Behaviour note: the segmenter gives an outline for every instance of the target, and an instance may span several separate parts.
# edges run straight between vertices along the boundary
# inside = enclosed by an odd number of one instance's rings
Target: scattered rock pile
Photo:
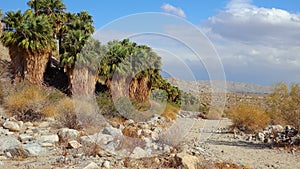
[[[148,122],[135,122],[132,120],[126,120],[123,124],[108,126],[101,129],[99,133],[88,135],[82,131],[66,128],[56,128],[58,122],[54,119],[50,118],[40,122],[25,122],[19,121],[12,117],[8,118],[0,115],[0,161],[4,166],[6,161],[11,159],[28,158],[36,157],[35,158],[47,157],[48,158],[43,165],[54,166],[58,168],[67,168],[71,166],[74,168],[135,168],[146,167],[154,161],[157,167],[171,167],[175,168],[179,166],[185,166],[187,169],[201,161],[201,158],[195,156],[201,154],[201,149],[190,149],[187,143],[183,146],[180,145],[176,148],[166,144],[163,144],[159,141],[161,132],[162,133],[168,122],[162,116],[154,115]],[[35,164],[30,164],[29,168],[40,168]],[[144,165],[140,165],[141,161]]]
[[[282,127],[281,125],[273,125],[266,127],[263,131],[259,132],[251,137],[255,139],[261,141],[265,143],[269,143],[272,145],[276,146],[295,145],[300,146],[300,134],[298,130],[295,127],[289,126]]]

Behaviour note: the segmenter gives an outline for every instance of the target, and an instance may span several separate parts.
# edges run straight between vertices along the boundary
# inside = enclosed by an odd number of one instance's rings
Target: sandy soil
[[[293,152],[279,148],[272,149],[266,144],[257,142],[253,142],[247,141],[243,139],[235,139],[233,134],[214,133],[202,144],[203,148],[213,155],[216,159],[221,160],[228,161],[232,161],[233,163],[245,165],[255,169],[266,169],[270,168],[281,169],[300,169],[300,152],[291,153]],[[220,123],[219,127],[226,127],[230,124],[230,120],[224,120]],[[198,121],[199,125],[204,122]]]

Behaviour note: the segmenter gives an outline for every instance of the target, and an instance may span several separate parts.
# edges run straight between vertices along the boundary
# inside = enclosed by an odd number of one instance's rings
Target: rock
[[[99,169],[98,165],[96,163],[92,162],[85,162],[79,165],[77,165],[79,166],[75,168],[82,169]]]
[[[14,133],[12,132],[11,132],[7,129],[5,129],[2,127],[0,127],[0,136],[1,134],[6,135],[10,135]]]
[[[20,141],[23,142],[31,141],[33,138],[33,136],[25,134],[20,134],[19,137]]]
[[[37,143],[33,143],[29,144],[23,144],[23,148],[24,150],[28,155],[29,156],[37,156],[44,155],[46,153],[46,149],[42,147]]]
[[[171,151],[170,146],[166,145],[165,145],[163,147],[163,151],[167,153],[170,153],[170,149]]]
[[[202,160],[201,159],[196,157],[183,152],[176,155],[176,156],[185,168],[190,169],[197,169],[198,164],[202,163]]]
[[[285,129],[280,125],[273,125],[272,127],[273,131],[277,132],[281,132]]]
[[[113,137],[111,135],[103,134],[99,133],[99,134],[90,135],[88,136],[84,136],[80,137],[80,143],[84,146],[89,146],[93,144],[105,145],[109,143],[107,142],[113,141]]]
[[[147,152],[143,149],[139,147],[136,147],[133,151],[130,156],[132,158],[140,158],[147,157]]]
[[[12,158],[10,157],[21,156],[26,156],[26,151],[25,153],[20,142],[16,138],[9,136],[3,136],[1,137],[0,138],[0,151],[1,155],[3,152],[7,157]]]
[[[142,129],[141,135],[146,136],[144,137],[148,137],[152,136],[152,131],[149,129],[144,129],[143,131]]]
[[[128,121],[127,119],[124,123],[125,126],[133,125],[134,124],[134,120],[130,119]]]
[[[59,138],[60,141],[62,142],[66,142],[71,140],[75,140],[79,137],[80,133],[79,131],[72,129],[67,128],[63,128],[59,130],[57,134],[58,134]]]
[[[107,127],[105,127],[102,132],[104,134],[110,135],[113,136],[122,136],[122,131],[119,129],[115,128],[111,126]]]
[[[29,122],[25,122],[24,125],[27,127],[33,127],[33,123]]]
[[[156,141],[159,140],[159,134],[156,132],[152,132],[151,134],[151,138]]]
[[[108,161],[104,161],[102,165],[102,167],[109,169],[110,167],[110,162]]]
[[[17,122],[7,121],[3,124],[3,127],[11,131],[18,132],[21,130],[21,129],[18,123]]]
[[[21,147],[21,143],[15,138],[10,136],[3,136],[1,137],[0,138],[0,153],[5,151],[9,149],[19,149],[17,148]]]
[[[54,147],[55,146],[54,143],[44,142],[40,142],[42,143],[38,143],[43,147]]]
[[[258,135],[256,136],[259,141],[264,141],[265,140],[265,136],[264,133],[260,132],[256,134]]]
[[[57,134],[52,134],[54,135],[46,135],[40,136],[37,140],[41,143],[39,144],[44,144],[42,145],[47,146],[49,144],[50,146],[58,142],[59,140],[59,138]]]
[[[141,122],[137,124],[138,127],[142,129],[149,129],[150,128],[148,124],[144,122]]]
[[[115,143],[112,141],[110,141],[107,145],[103,146],[103,150],[108,151],[106,152],[114,153],[115,151]]]
[[[50,126],[50,123],[46,121],[44,121],[38,124],[39,129],[40,128],[46,128]]]
[[[69,141],[68,144],[68,148],[77,149],[83,146],[78,142],[75,140],[71,140],[73,141]]]
[[[142,139],[145,141],[146,147],[146,148],[150,148],[152,143],[151,139],[147,138]]]

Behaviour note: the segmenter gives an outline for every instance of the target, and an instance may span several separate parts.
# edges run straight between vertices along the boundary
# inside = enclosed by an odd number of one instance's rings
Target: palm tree
[[[160,77],[160,68],[161,62],[160,58],[153,52],[151,48],[143,45],[138,45],[135,43],[129,41],[129,39],[125,39],[121,41],[113,41],[108,43],[107,53],[101,63],[99,69],[99,76],[102,81],[104,81],[110,90],[111,94],[115,97],[128,97],[139,102],[147,102],[149,99],[150,93],[153,83],[157,80],[156,78]]]
[[[34,10],[35,15],[47,15],[50,19],[52,25],[53,33],[53,38],[54,38],[58,40],[58,49],[61,45],[61,40],[60,31],[62,26],[66,19],[65,16],[65,11],[66,7],[62,0],[31,0],[26,4],[28,4],[30,8]],[[60,49],[56,50],[59,51],[59,50]]]
[[[12,62],[13,73],[14,77],[21,80],[26,79],[31,82],[38,85],[42,85],[44,72],[48,61],[50,52],[54,48],[55,44],[52,38],[52,34],[51,23],[46,15],[41,15],[35,16],[32,10],[28,10],[23,13],[23,15],[20,10],[16,12],[7,12],[4,17],[3,22],[5,23],[4,32],[2,33],[1,40],[5,46],[9,48],[9,51]]]
[[[3,14],[2,13],[2,9],[0,9],[0,34],[2,31],[2,20]]]
[[[86,64],[88,60],[94,60],[88,57],[95,57],[95,55],[82,55],[81,52],[86,44],[91,38],[91,34],[92,34],[94,30],[92,18],[87,12],[81,12],[76,15],[70,14],[66,15],[71,18],[66,19],[71,22],[65,24],[60,32],[62,39],[62,45],[60,49],[61,58],[60,58],[62,66],[65,68],[65,72],[67,73],[69,81],[69,95],[77,94],[82,95],[86,95],[91,96],[94,92],[96,80],[95,72],[91,71],[88,67],[90,66]],[[97,45],[96,42],[91,41],[89,45]],[[75,83],[77,88],[73,88]],[[81,79],[81,82],[75,81]],[[79,93],[73,93],[77,91]]]

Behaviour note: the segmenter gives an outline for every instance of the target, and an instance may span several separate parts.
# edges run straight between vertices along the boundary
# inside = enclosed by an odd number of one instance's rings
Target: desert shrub
[[[92,134],[100,131],[100,129],[104,127],[107,123],[106,121],[99,111],[98,106],[97,104],[93,102],[88,99],[82,98],[71,98],[67,97],[60,100],[57,106],[57,111],[59,112],[58,117],[57,117],[63,127],[66,127],[79,130],[84,129],[88,134]]]
[[[42,114],[46,117],[56,117],[58,115],[58,111],[55,105],[48,105],[42,108]]]
[[[111,99],[110,94],[107,90],[106,92],[101,92],[97,93],[96,100],[99,107],[99,111],[104,115],[109,115],[113,116],[117,115],[116,113],[116,109],[115,109],[113,101]]]
[[[242,131],[249,133],[258,131],[258,130],[262,129],[267,125],[269,124],[270,120],[270,118],[266,112],[262,109],[256,106],[248,104],[238,104],[229,109],[227,114],[229,118],[231,118],[233,122],[232,128],[237,128]]]
[[[42,111],[43,107],[47,105],[48,103],[47,98],[42,89],[42,88],[35,86],[21,85],[19,89],[15,90],[10,94],[6,97],[4,105],[5,109],[11,114],[9,115],[16,115],[18,119],[26,121],[38,120],[42,118],[43,116]]]
[[[3,102],[4,107],[9,114],[9,115],[16,116],[19,120],[28,121],[32,121],[41,120],[45,117],[53,117],[57,116],[58,112],[56,106],[60,99],[67,97],[62,93],[55,89],[36,86],[25,82],[21,82],[23,83],[18,83],[14,85],[8,85],[3,94],[5,98]]]
[[[292,125],[299,129],[300,129],[300,106],[299,108],[300,102],[300,86],[297,84],[292,84],[290,87],[290,91],[287,86],[287,85],[283,83],[279,83],[274,86],[273,91],[269,96],[267,102],[267,111],[270,115],[272,120],[272,123],[276,124],[287,125]]]
[[[206,118],[212,120],[217,120],[221,119],[223,114],[223,110],[221,108],[217,107],[211,107],[209,110],[207,115]]]
[[[81,128],[78,120],[77,117],[75,110],[73,99],[67,97],[61,100],[60,100],[57,106],[57,110],[59,113],[58,117],[57,117],[61,124],[65,127],[67,127],[73,129],[79,129]]]

